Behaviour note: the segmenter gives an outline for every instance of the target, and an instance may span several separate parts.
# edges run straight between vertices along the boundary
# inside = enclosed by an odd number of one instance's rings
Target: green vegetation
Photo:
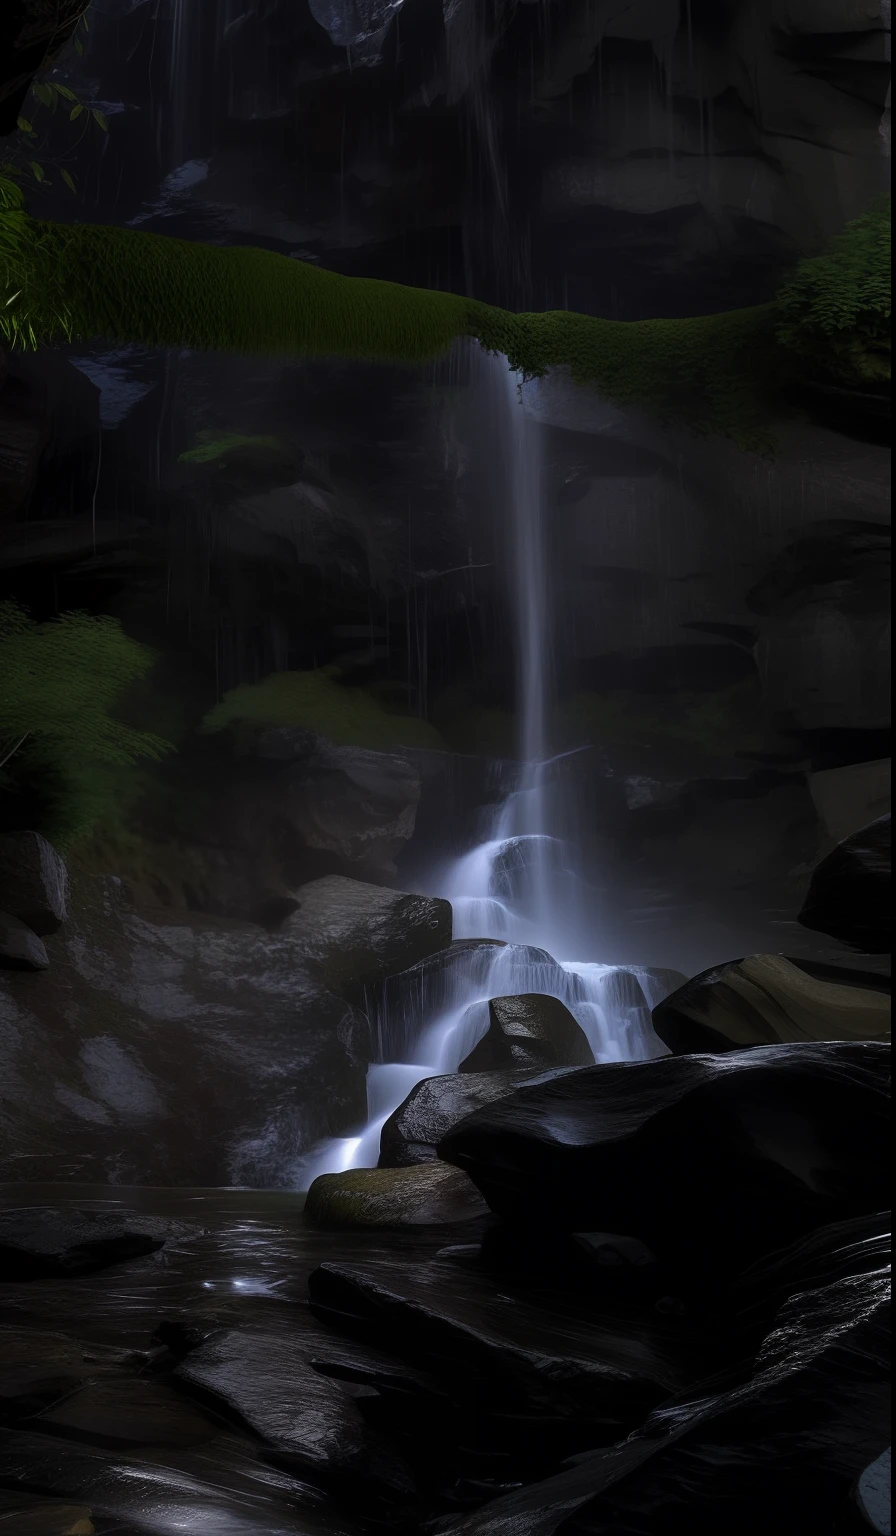
[[[445,353],[457,338],[474,337],[487,350],[505,353],[513,367],[532,377],[566,366],[578,383],[592,385],[617,404],[638,404],[667,421],[732,438],[745,447],[768,447],[770,403],[786,377],[817,356],[842,376],[872,377],[889,362],[889,272],[881,269],[889,228],[889,204],[850,224],[826,254],[801,264],[774,304],[704,317],[621,322],[563,312],[518,315],[456,295],[332,273],[310,264],[253,248],[220,248],[117,227],[54,224],[30,218],[15,184],[0,182],[0,337],[17,346],[92,339],[278,355],[329,355],[417,364]]]
[[[437,731],[428,723],[415,717],[388,713],[366,689],[341,685],[336,669],[326,668],[318,670],[274,673],[255,684],[240,686],[226,694],[221,702],[204,718],[204,730],[214,733],[232,726],[297,727],[317,733],[340,745],[355,745],[383,751],[397,746],[439,748],[443,743]]]
[[[6,824],[34,826],[63,849],[88,834],[107,805],[108,797],[121,780],[121,771],[145,759],[159,759],[172,748],[161,736],[126,725],[112,713],[132,686],[147,674],[156,660],[153,651],[126,636],[115,619],[71,612],[44,623],[36,623],[17,604],[0,602],[0,808]]]
[[[778,343],[808,364],[819,366],[845,384],[865,384],[891,379],[891,202],[883,198],[858,219],[849,224],[822,255],[802,261],[778,293],[776,303],[776,332]]]
[[[205,430],[197,433],[196,446],[179,455],[177,462],[191,464],[223,463],[246,452],[262,454],[281,454],[285,449],[277,436],[248,436],[231,432],[227,433]]]

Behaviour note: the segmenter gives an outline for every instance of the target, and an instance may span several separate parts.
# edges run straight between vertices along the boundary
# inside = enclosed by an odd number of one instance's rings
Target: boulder
[[[299,1331],[284,1329],[267,1330],[255,1326],[224,1331],[191,1352],[175,1369],[175,1379],[189,1390],[196,1390],[238,1419],[260,1438],[278,1463],[301,1475],[311,1473],[344,1485],[359,1482],[379,1490],[406,1493],[410,1487],[410,1477],[400,1458],[371,1431],[356,1412],[351,1398],[335,1383],[316,1373],[308,1361],[308,1342]]]
[[[825,976],[812,975],[802,964],[780,955],[755,955],[706,970],[670,995],[652,1011],[653,1029],[673,1053],[733,1050],[749,1046],[804,1041],[863,1039],[884,1041],[890,1034],[890,989],[888,979],[827,967]]]
[[[311,1183],[305,1206],[305,1217],[315,1227],[331,1229],[425,1226],[469,1221],[487,1214],[487,1206],[465,1175],[438,1162],[421,1166],[360,1169],[321,1175]]]
[[[594,1056],[585,1034],[568,1008],[556,998],[545,995],[528,994],[519,996],[500,997],[489,1000],[489,1030],[460,1065],[460,1073],[477,1073],[518,1069],[589,1065],[594,1063]]]
[[[0,1279],[9,1283],[92,1273],[154,1252],[161,1248],[172,1231],[183,1232],[183,1228],[157,1217],[74,1210],[68,1207],[25,1207],[0,1211]]]
[[[829,935],[867,954],[889,954],[891,929],[891,817],[887,814],[843,840],[815,869],[798,921],[806,928]]]
[[[719,1507],[725,1506],[724,1527],[731,1536],[788,1536],[831,1529],[832,1512],[845,1497],[851,1483],[889,1441],[889,1271],[878,1271],[793,1297],[784,1306],[758,1354],[751,1378],[722,1390],[685,1394],[653,1413],[635,1433],[609,1447],[578,1456],[556,1475],[495,1499],[476,1512],[442,1524],[444,1536],[578,1536],[675,1536],[682,1530],[702,1536],[719,1531]]]
[[[869,1529],[881,1536],[890,1536],[891,1528],[891,1450],[889,1446],[873,1463],[864,1470],[858,1481],[855,1492],[855,1502]]]
[[[808,775],[809,789],[820,819],[830,837],[838,843],[891,811],[891,760],[887,758],[819,771]]]
[[[24,923],[7,913],[0,911],[0,968],[36,971],[48,969],[49,963],[46,949],[41,939]]]
[[[545,1080],[547,1074],[536,1069],[532,1071],[478,1072],[467,1071],[424,1079],[414,1088],[403,1103],[386,1121],[381,1132],[379,1164],[381,1168],[410,1166],[437,1160],[436,1147],[445,1135],[471,1113],[484,1105],[513,1093],[520,1087]]]
[[[361,879],[390,880],[397,874],[395,860],[413,834],[421,791],[420,772],[406,756],[334,744],[324,738],[285,727],[263,731],[255,750],[259,762],[277,764],[279,771],[267,796],[268,816],[275,814],[282,838],[284,828],[322,858],[329,858],[337,869]]]
[[[134,912],[116,881],[79,876],[72,917],[53,945],[53,968],[40,976],[0,970],[0,1161],[8,1179],[134,1184],[247,1185],[293,1188],[295,1166],[318,1141],[365,1118],[369,1029],[360,1013],[309,975],[298,939],[243,923],[188,914]]]
[[[295,893],[298,909],[285,920],[280,932],[300,946],[313,972],[330,989],[342,995],[360,999],[365,989],[447,947],[451,943],[452,915],[449,901],[400,892],[335,875],[300,886]]]
[[[24,831],[0,835],[0,906],[41,936],[55,933],[66,920],[68,913],[68,878],[65,864],[48,841],[36,832]]]
[[[805,1291],[813,1291],[840,1280],[884,1269],[891,1261],[891,1213],[885,1210],[825,1225],[762,1257],[739,1275],[730,1289],[731,1304],[741,1326],[752,1326],[758,1319],[767,1326],[790,1296]]]
[[[889,1050],[873,1042],[770,1046],[716,1055],[691,1055],[581,1069],[520,1090],[477,1111],[447,1135],[438,1148],[439,1156],[468,1173],[497,1215],[539,1230],[623,1232],[642,1240],[681,1281],[702,1295],[763,1254],[822,1224],[880,1210],[887,1205],[884,1126],[889,1102]]]

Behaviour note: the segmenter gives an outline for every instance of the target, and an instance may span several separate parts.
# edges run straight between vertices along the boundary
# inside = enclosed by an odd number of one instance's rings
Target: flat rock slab
[[[890,949],[892,933],[891,908],[891,816],[885,815],[843,840],[815,869],[798,921],[806,928],[829,935],[868,954],[888,954]]]
[[[0,911],[0,967],[30,971],[45,970],[49,968],[49,960],[45,946],[40,938],[22,921],[6,912]]]
[[[20,1431],[7,1435],[0,1445],[0,1476],[12,1497],[27,1498],[32,1486],[42,1486],[63,1500],[89,1507],[96,1522],[157,1536],[293,1536],[360,1536],[357,1521],[301,1496],[308,1491],[261,1463],[239,1464],[236,1456],[230,1464],[201,1450],[185,1467],[169,1451],[161,1461],[149,1461],[144,1455],[129,1459],[120,1451],[103,1451],[38,1434]],[[51,1526],[46,1533],[39,1527],[33,1536],[58,1536]]]
[[[887,1206],[885,1127],[889,1104],[889,1050],[881,1044],[861,1042],[763,1047],[716,1055],[686,1055],[639,1063],[608,1064],[567,1073],[545,1084],[527,1087],[476,1112],[446,1136],[438,1155],[468,1173],[496,1213],[521,1225],[579,1232],[622,1232],[642,1239],[659,1259],[699,1286],[716,1286],[762,1255],[825,1223],[876,1211]]]
[[[86,1274],[153,1253],[162,1247],[168,1238],[195,1229],[154,1216],[71,1210],[67,1208],[32,1207],[0,1211],[0,1281],[15,1282]]]
[[[280,932],[297,940],[314,971],[325,985],[341,995],[355,998],[370,986],[447,947],[451,943],[452,913],[449,901],[411,894],[333,875],[301,886],[294,892],[299,908],[287,918]]]
[[[65,864],[50,843],[38,833],[26,831],[0,835],[0,908],[15,916],[36,934],[42,936],[56,932],[66,920],[68,913],[68,878]]]
[[[846,969],[838,976],[815,976],[780,954],[755,955],[707,970],[667,997],[652,1012],[654,1031],[674,1053],[729,1050],[756,1045],[833,1040],[865,1039],[883,1041],[890,1035],[890,998],[887,980],[880,978],[876,989],[867,976],[854,981]]]
[[[308,1342],[302,1335],[248,1328],[226,1331],[192,1351],[176,1368],[175,1377],[186,1385],[207,1395],[261,1438],[279,1462],[307,1475],[314,1474],[328,1482],[349,1481],[400,1494],[410,1491],[410,1476],[398,1456],[365,1426],[350,1395],[310,1366]]]
[[[583,1031],[566,1005],[550,995],[525,994],[516,996],[497,997],[489,1000],[489,1023],[487,1032],[461,1064],[460,1071],[474,1073],[517,1069],[591,1065],[594,1061],[594,1055]]]
[[[33,1422],[55,1433],[103,1445],[189,1447],[205,1443],[218,1433],[218,1426],[192,1403],[161,1381],[137,1377],[93,1382],[42,1412]]]
[[[449,1131],[476,1110],[525,1086],[549,1080],[555,1073],[536,1069],[501,1072],[478,1072],[466,1071],[425,1079],[414,1088],[404,1102],[384,1124],[381,1134],[380,1167],[403,1167],[437,1160],[436,1146]]]
[[[410,1167],[363,1169],[318,1176],[309,1189],[304,1210],[305,1219],[313,1226],[332,1229],[413,1227],[466,1222],[488,1214],[487,1205],[465,1174],[437,1161]]]
[[[312,1311],[323,1321],[360,1328],[362,1338],[381,1349],[390,1348],[443,1379],[461,1382],[472,1409],[533,1416],[537,1419],[576,1419],[589,1426],[612,1426],[621,1432],[638,1424],[645,1413],[706,1369],[706,1359],[689,1325],[629,1309],[606,1307],[599,1312],[556,1294],[540,1305],[510,1286],[500,1289],[484,1269],[437,1260],[411,1266],[388,1262],[364,1264],[324,1263],[308,1278]]]
[[[889,1436],[889,1274],[880,1272],[792,1298],[760,1351],[752,1380],[729,1390],[695,1396],[652,1414],[638,1432],[610,1448],[579,1457],[558,1475],[497,1499],[470,1515],[441,1525],[442,1536],[581,1536],[678,1536],[681,1531],[711,1536],[723,1526],[729,1536],[781,1536],[828,1531],[844,1490]]]

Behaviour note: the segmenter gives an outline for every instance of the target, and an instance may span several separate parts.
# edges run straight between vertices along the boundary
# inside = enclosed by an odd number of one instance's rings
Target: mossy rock
[[[385,1228],[428,1226],[469,1221],[487,1213],[487,1207],[466,1175],[441,1163],[429,1163],[410,1167],[363,1169],[319,1176],[309,1188],[304,1214],[311,1225],[324,1229]]]

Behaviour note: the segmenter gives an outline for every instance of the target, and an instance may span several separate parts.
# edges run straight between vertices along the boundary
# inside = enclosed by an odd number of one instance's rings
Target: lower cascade
[[[651,1010],[685,979],[679,973],[577,958],[598,942],[588,922],[589,881],[576,864],[573,840],[559,834],[565,825],[563,763],[572,753],[550,758],[546,751],[551,673],[551,640],[546,541],[543,520],[539,424],[527,414],[523,377],[508,371],[506,359],[481,357],[477,363],[482,410],[501,464],[505,533],[511,546],[523,760],[510,793],[483,815],[483,839],[454,861],[442,877],[438,893],[451,901],[455,948],[387,981],[370,1009],[376,1059],[367,1078],[368,1120],[354,1135],[331,1139],[300,1162],[298,1188],[306,1190],[318,1175],[377,1166],[382,1127],[423,1079],[456,1072],[488,1030],[490,999],[527,994],[547,995],[564,1003],[583,1030],[596,1062],[643,1061],[668,1053],[651,1028]]]

